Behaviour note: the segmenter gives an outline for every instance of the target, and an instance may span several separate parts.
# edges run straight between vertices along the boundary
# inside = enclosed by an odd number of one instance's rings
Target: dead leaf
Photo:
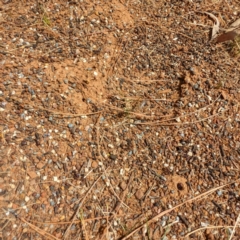
[[[235,28],[240,27],[240,18],[238,19],[230,25],[230,26]]]
[[[212,32],[210,41],[214,39],[219,30],[220,24],[220,23],[217,17],[215,16],[211,13],[207,12],[202,12],[208,15],[214,20],[214,24],[212,30]]]
[[[240,19],[237,19],[237,20],[230,25],[230,27],[224,32],[229,32],[234,30],[240,27]]]
[[[226,30],[224,31],[226,32],[217,37],[216,43],[219,43],[227,41],[234,40],[236,36],[240,35],[240,30],[238,29],[240,26],[240,18],[238,19],[229,26],[231,27]]]
[[[222,90],[221,92],[222,96],[225,100],[229,100],[229,97],[227,93],[225,93],[227,92]]]
[[[238,35],[236,31],[230,31],[222,34],[218,37],[217,38],[216,43],[219,43],[227,41],[234,40],[234,38]]]

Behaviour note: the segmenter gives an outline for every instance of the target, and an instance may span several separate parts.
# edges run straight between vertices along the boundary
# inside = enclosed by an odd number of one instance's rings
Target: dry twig
[[[71,224],[69,225],[64,234],[63,239],[67,239],[68,235],[68,233],[73,223],[79,212],[79,211],[83,204],[87,196],[93,188],[97,182],[98,182],[102,175],[100,175],[91,186],[88,190],[87,192],[79,204],[77,210],[75,212],[74,216],[72,218]]]

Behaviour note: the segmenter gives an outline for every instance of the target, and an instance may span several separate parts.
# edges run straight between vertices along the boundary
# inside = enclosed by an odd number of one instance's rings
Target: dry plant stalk
[[[54,236],[48,233],[34,225],[30,223],[23,218],[19,218],[19,219],[30,226],[30,227],[41,235],[47,238],[52,240],[52,239],[56,240],[60,240],[61,239],[57,238]]]
[[[229,228],[240,227],[239,224],[237,227],[236,223],[234,226],[209,226],[196,229],[190,232],[183,237],[186,238],[195,233],[201,231],[208,229],[214,229]]]
[[[233,238],[237,225],[238,226],[240,219],[240,214],[239,214],[235,224],[233,228],[232,232],[229,239],[230,240]]]
[[[78,206],[77,210],[76,210],[74,215],[70,224],[66,230],[64,234],[63,239],[67,239],[68,233],[71,227],[74,222],[75,218],[76,218],[78,213],[79,213],[79,211],[83,204],[87,196],[95,185],[99,180],[100,179],[102,175],[100,175],[91,186],[88,190],[86,194],[81,201]]]

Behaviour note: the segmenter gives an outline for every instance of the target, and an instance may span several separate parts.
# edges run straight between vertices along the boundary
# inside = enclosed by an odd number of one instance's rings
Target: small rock
[[[109,155],[111,156],[109,156],[111,160],[116,160],[117,159],[117,155],[111,154]]]
[[[96,161],[92,161],[91,167],[93,168],[97,168],[98,166],[98,162]]]
[[[217,192],[218,196],[222,196],[222,190],[218,190]]]
[[[51,192],[55,192],[56,190],[54,185],[50,185],[50,187],[49,187]]]
[[[139,189],[135,194],[136,198],[139,200],[141,200],[143,198],[144,194],[143,190],[141,189]]]
[[[199,89],[199,85],[198,84],[194,84],[193,87],[196,91],[197,90]]]
[[[190,151],[186,154],[189,156],[193,156],[193,152]]]
[[[35,199],[35,200],[40,198],[40,194],[36,192],[35,191],[32,195]]]
[[[76,225],[74,224],[73,223],[70,229],[73,231],[76,229]]]
[[[160,77],[163,78],[165,77],[165,72],[161,72]]]
[[[38,170],[39,169],[42,169],[44,167],[45,163],[43,162],[39,162],[37,165]]]
[[[55,201],[52,199],[49,200],[51,206],[55,206]]]
[[[25,198],[25,202],[28,202],[30,199],[27,195]]]
[[[127,185],[124,181],[119,184],[121,185],[119,185],[122,190],[125,190],[127,187]]]
[[[177,122],[181,122],[181,120],[178,116],[176,119]]]
[[[43,176],[42,178],[43,180],[47,180],[47,176]]]
[[[59,182],[58,177],[56,176],[54,176],[53,179],[54,182]]]
[[[34,171],[29,171],[28,174],[30,177],[31,178],[36,178],[38,176],[36,172]]]
[[[69,123],[68,126],[69,129],[73,128],[75,126],[71,123]]]

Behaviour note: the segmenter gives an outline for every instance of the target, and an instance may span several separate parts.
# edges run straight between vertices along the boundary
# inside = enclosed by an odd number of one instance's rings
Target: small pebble
[[[193,152],[190,151],[186,154],[189,156],[193,156]]]
[[[221,196],[222,194],[222,190],[218,190],[217,192],[218,196]]]
[[[34,171],[29,171],[28,174],[30,177],[31,178],[36,178],[38,176],[36,172]]]
[[[120,175],[124,175],[125,171],[124,169],[120,169]]]
[[[98,166],[98,165],[97,161],[92,161],[91,167],[93,168],[97,168]]]
[[[111,160],[116,160],[117,159],[117,155],[111,154],[109,155],[111,156],[109,156]]]
[[[181,120],[178,116],[176,119],[177,122],[181,122]]]
[[[143,189],[139,189],[135,194],[136,198],[139,200],[141,200],[143,198],[144,194],[145,193],[141,190]]]
[[[119,186],[122,190],[125,190],[127,188],[127,184],[123,181],[122,181]]]
[[[74,125],[70,123],[69,125],[68,123],[68,128],[73,128],[74,126]]]
[[[59,177],[55,176],[53,177],[53,181],[58,182],[59,182],[58,178]]]
[[[74,224],[73,223],[70,229],[73,231],[76,229],[76,225]]]
[[[27,195],[25,198],[25,202],[28,202],[30,199]]]
[[[50,205],[53,206],[55,205],[55,201],[51,199],[50,200]]]

